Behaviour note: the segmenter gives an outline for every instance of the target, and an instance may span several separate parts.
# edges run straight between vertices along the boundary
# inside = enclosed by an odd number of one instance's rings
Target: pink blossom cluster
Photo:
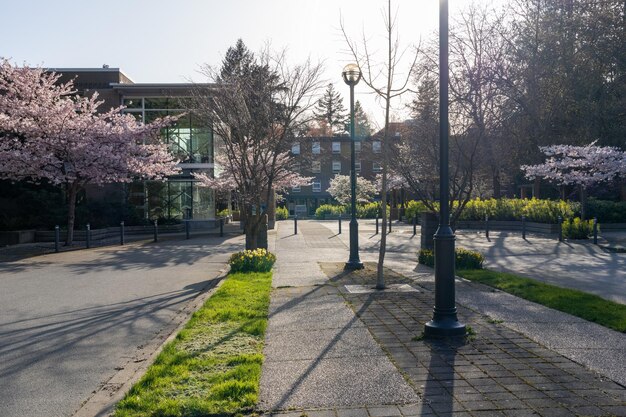
[[[72,82],[62,84],[58,82],[60,77],[41,68],[15,67],[7,60],[0,60],[0,178],[38,182],[45,179],[54,184],[70,184],[77,186],[131,181],[135,179],[160,179],[178,172],[177,162],[160,139],[159,135],[162,128],[174,122],[175,118],[168,117],[149,124],[143,124],[130,115],[122,113],[122,108],[113,108],[105,112],[98,112],[100,104],[97,94],[87,97],[80,96],[74,91]]]
[[[559,145],[545,146],[540,148],[547,158],[543,164],[533,165],[525,165],[521,167],[528,179],[543,178],[561,185],[578,185],[585,188],[603,182],[608,182],[620,177],[626,177],[626,152],[614,147],[600,147],[594,142],[585,146]]]

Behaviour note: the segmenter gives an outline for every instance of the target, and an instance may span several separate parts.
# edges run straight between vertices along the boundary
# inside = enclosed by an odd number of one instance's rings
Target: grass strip
[[[626,334],[626,305],[613,302],[595,295],[572,289],[564,288],[508,273],[488,270],[469,270],[457,270],[457,275],[472,281],[478,282],[501,290],[527,300],[573,315]]]
[[[124,399],[117,404],[115,417],[161,416],[166,417],[231,415],[251,411],[258,399],[262,360],[263,338],[267,324],[272,273],[235,273],[228,276],[220,287],[193,316],[173,341],[167,344],[143,377],[134,385]]]

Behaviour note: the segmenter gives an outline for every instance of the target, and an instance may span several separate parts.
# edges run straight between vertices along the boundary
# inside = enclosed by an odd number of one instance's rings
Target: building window
[[[376,140],[372,142],[372,149],[374,153],[380,153],[381,151],[381,141],[377,140]]]
[[[341,161],[333,161],[332,164],[332,171],[336,173],[341,171]]]
[[[361,161],[359,160],[360,161],[355,161],[355,170],[358,174],[361,170]]]
[[[320,192],[321,190],[321,181],[313,181],[312,187],[312,191],[315,192]]]
[[[319,161],[312,161],[311,169],[312,173],[320,173],[321,171],[321,162]]]
[[[341,142],[332,141],[332,153],[335,154],[339,154],[341,151]]]
[[[301,154],[300,153],[300,143],[294,143],[292,146],[291,153],[295,155]]]
[[[354,142],[355,148],[355,152],[360,152],[361,150],[361,148],[362,142],[358,140],[355,140],[355,144]]]
[[[315,154],[319,154],[321,153],[321,149],[320,142],[318,141],[316,141],[312,143],[312,153]]]
[[[382,166],[377,162],[373,162],[373,172],[381,172],[382,170]]]
[[[293,168],[294,172],[295,172],[299,173],[301,170],[301,163],[299,162],[295,162],[293,166]]]
[[[295,192],[299,192],[301,191],[301,187],[299,185],[297,186],[292,187],[292,191]]]

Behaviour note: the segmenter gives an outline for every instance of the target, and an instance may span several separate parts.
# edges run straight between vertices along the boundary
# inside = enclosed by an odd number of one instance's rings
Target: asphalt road
[[[223,269],[230,254],[241,248],[242,238],[200,238],[94,249],[41,256],[20,261],[0,264],[0,417],[59,417],[72,415],[91,394],[116,373],[116,369],[133,357],[148,342],[189,302],[202,290],[216,284],[219,271]]]

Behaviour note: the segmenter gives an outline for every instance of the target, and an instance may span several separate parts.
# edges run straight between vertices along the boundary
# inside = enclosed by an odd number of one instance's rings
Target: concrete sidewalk
[[[343,274],[340,267],[347,258],[348,227],[344,223],[344,234],[336,235],[336,224],[300,221],[298,235],[294,235],[292,222],[279,222],[274,249],[278,256],[267,339],[266,356],[261,385],[261,405],[264,410],[313,410],[305,412],[309,417],[450,415],[459,416],[506,415],[626,415],[625,368],[626,336],[485,287],[461,281],[457,285],[460,319],[474,329],[476,335],[463,343],[423,341],[419,339],[424,323],[432,316],[433,294],[433,270],[416,266],[415,259],[420,237],[412,237],[412,227],[403,227],[390,235],[386,266],[405,276],[389,274],[388,284],[410,284],[417,292],[349,293],[344,285],[372,285],[372,272]],[[377,241],[366,224],[360,237],[362,261],[375,261]],[[398,388],[387,390],[379,383],[370,384],[380,366]],[[591,369],[600,352],[608,354],[599,361],[600,375]],[[376,342],[376,346],[358,329],[367,329]],[[352,311],[343,309],[341,297],[352,306]],[[403,396],[408,386],[416,396]],[[397,378],[398,373],[404,377],[403,384]],[[390,362],[395,368],[387,371]]]

